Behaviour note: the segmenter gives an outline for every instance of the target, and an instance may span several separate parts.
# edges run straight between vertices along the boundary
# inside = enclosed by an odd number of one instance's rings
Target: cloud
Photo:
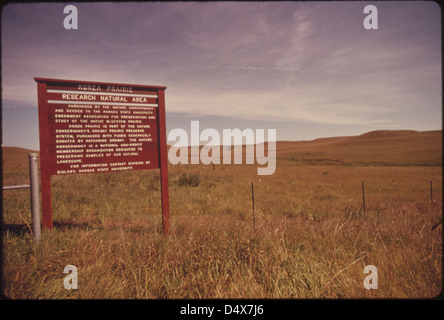
[[[364,17],[362,3],[288,2],[271,3],[265,2],[253,3],[221,2],[215,3],[78,3],[79,29],[75,31],[63,30],[63,4],[26,4],[8,5],[2,13],[2,74],[3,104],[9,106],[36,105],[36,87],[33,76],[98,81],[167,85],[167,109],[172,112],[279,121],[289,120],[328,124],[372,124],[407,123],[408,119],[431,117],[434,122],[441,109],[440,81],[441,77],[440,18],[435,6],[422,3],[378,3],[380,28],[374,32],[363,29],[362,22]]]

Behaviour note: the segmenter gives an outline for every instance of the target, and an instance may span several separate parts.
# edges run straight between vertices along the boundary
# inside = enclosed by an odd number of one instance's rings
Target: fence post
[[[30,182],[31,198],[31,205],[32,225],[32,229],[34,237],[37,242],[41,240],[41,233],[40,210],[40,203],[39,199],[40,197],[39,193],[38,170],[37,153],[28,153],[29,161]]]
[[[364,182],[362,182],[362,187],[363,201],[364,215],[366,214],[366,210],[365,195],[364,186]]]
[[[253,181],[251,185],[252,191],[252,201],[253,217],[253,225],[255,229],[255,213],[254,198],[254,190]]]
[[[431,202],[433,205],[433,192],[432,181],[430,181],[430,188]]]

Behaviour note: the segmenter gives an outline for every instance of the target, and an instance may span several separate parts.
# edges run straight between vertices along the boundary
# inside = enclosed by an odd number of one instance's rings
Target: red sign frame
[[[37,82],[41,173],[42,207],[42,227],[49,229],[53,228],[51,188],[51,175],[63,174],[88,173],[151,169],[160,169],[162,212],[162,224],[165,232],[169,231],[168,163],[165,106],[165,93],[166,87],[116,83],[53,79],[34,77]]]

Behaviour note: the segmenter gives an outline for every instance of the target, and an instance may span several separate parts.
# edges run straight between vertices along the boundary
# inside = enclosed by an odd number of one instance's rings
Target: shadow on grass
[[[78,230],[99,230],[103,229],[103,227],[96,224],[92,224],[88,222],[81,222],[81,223],[70,221],[54,221],[53,224],[53,228],[56,228],[62,230],[69,230],[73,229]]]
[[[29,234],[32,232],[26,224],[2,224],[2,233],[4,234],[7,232],[11,233],[18,236],[21,236],[25,234]]]
[[[104,228],[96,225],[92,225],[87,222],[78,223],[70,221],[53,221],[53,229],[58,229],[62,231],[71,230],[100,230]],[[2,224],[2,233],[4,234],[7,232],[18,236],[22,236],[26,234],[31,234],[31,226],[24,224]],[[43,233],[45,230],[45,228],[42,228]]]

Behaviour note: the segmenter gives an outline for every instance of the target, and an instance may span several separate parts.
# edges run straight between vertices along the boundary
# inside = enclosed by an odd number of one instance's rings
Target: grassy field
[[[272,176],[257,176],[257,165],[219,165],[213,166],[195,165],[169,166],[171,233],[163,234],[161,227],[161,214],[159,170],[56,176],[52,176],[54,223],[54,230],[44,232],[39,245],[32,241],[29,190],[3,191],[3,293],[11,299],[76,299],[256,298],[430,298],[440,294],[442,287],[442,224],[436,226],[442,218],[442,132],[378,131],[359,136],[322,139],[306,142],[277,142],[277,170]],[[3,147],[3,185],[28,184],[28,150]],[[78,270],[78,290],[66,290],[63,285],[66,265],[75,265]],[[378,271],[378,289],[366,290],[363,285],[366,265],[375,265]],[[253,221],[251,182],[255,192],[255,227]],[[366,213],[363,209],[362,181],[365,185]],[[433,181],[433,204],[430,195],[430,181]]]

